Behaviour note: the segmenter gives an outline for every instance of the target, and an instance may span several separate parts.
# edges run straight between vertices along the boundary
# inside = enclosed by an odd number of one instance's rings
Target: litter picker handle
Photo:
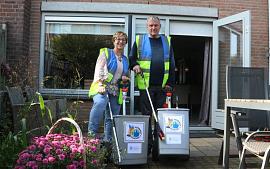
[[[153,113],[152,113],[156,122],[158,122],[158,121],[155,111],[151,98],[149,92],[148,87],[146,87],[146,84],[143,72],[141,72],[141,75],[143,79],[146,90],[146,91],[148,98],[149,101],[151,106],[152,110]]]
[[[108,94],[107,93],[108,103],[110,114],[111,119],[113,128],[113,133],[116,144],[117,153],[118,155],[118,160],[120,164],[121,162],[121,157],[120,152],[119,145],[116,133],[115,125],[113,117],[110,103]]]
[[[165,135],[160,126],[158,121],[154,107],[149,93],[148,87],[146,86],[146,82],[142,71],[141,74],[141,75],[143,79],[147,95],[148,95],[148,99],[150,103],[152,109],[152,113],[156,122],[157,132],[160,139],[160,140],[164,140],[165,139]]]
[[[178,106],[179,98],[180,97],[176,96],[176,108],[180,108]]]
[[[158,122],[158,121],[154,108],[151,98],[149,92],[148,88],[146,88],[146,90],[149,100],[152,110],[153,114],[154,117],[156,122]]]

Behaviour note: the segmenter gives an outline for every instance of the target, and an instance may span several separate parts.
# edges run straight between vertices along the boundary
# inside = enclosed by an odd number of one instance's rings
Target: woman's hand
[[[123,82],[127,82],[131,79],[130,78],[126,76],[122,76],[122,80]]]
[[[98,93],[103,94],[104,94],[106,90],[105,87],[106,86],[101,85],[103,86],[99,86],[98,91]]]

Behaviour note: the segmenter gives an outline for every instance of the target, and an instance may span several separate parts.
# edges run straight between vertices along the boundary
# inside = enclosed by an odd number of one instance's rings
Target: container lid
[[[116,118],[148,118],[151,116],[147,115],[116,115],[112,117]]]
[[[180,111],[178,110],[183,111],[189,111],[189,109],[185,108],[159,108],[156,110],[161,111]]]

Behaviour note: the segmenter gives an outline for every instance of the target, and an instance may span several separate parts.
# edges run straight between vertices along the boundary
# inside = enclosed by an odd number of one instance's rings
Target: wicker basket
[[[64,117],[65,118],[62,118],[56,121],[50,129],[47,134],[52,134],[53,130],[57,128],[58,124],[65,121],[69,122],[75,126],[79,136],[80,141],[80,145],[84,148],[84,144],[82,132],[79,126],[73,119]],[[83,153],[84,167],[85,169],[86,167],[86,157],[85,150]]]

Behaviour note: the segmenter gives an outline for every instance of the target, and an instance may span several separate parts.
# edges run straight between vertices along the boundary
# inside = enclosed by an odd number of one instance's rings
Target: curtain
[[[212,42],[210,38],[208,39],[206,39],[205,44],[204,59],[203,72],[203,82],[202,91],[201,106],[199,115],[199,119],[200,125],[208,125],[210,121],[209,117],[210,113],[211,95],[211,67],[212,61]]]

